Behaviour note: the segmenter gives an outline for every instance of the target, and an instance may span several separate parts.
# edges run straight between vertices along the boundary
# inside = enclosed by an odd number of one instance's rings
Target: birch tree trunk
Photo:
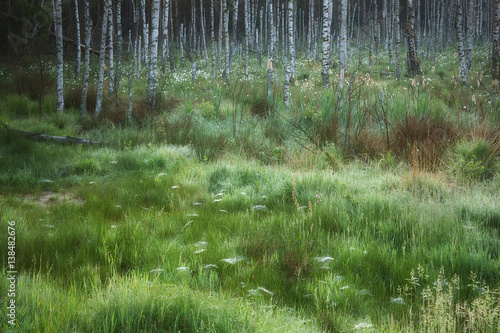
[[[396,65],[396,79],[399,80],[401,76],[400,54],[400,5],[399,0],[394,0],[395,2],[395,33],[395,37]]]
[[[224,76],[224,64],[225,64],[223,55],[222,54],[222,47],[224,39],[224,32],[223,28],[224,24],[224,16],[223,5],[222,1],[226,1],[224,0],[219,0],[219,10],[218,39],[219,39],[218,44],[218,57],[219,63],[218,65],[221,69]]]
[[[324,88],[329,88],[329,71],[330,49],[330,41],[329,20],[330,16],[329,14],[330,0],[323,0],[323,9],[322,32],[322,79]]]
[[[420,75],[420,70],[419,65],[417,57],[415,41],[415,33],[414,29],[415,25],[415,15],[414,11],[413,0],[408,0],[408,35],[407,39],[408,45],[407,64],[409,75]]]
[[[368,8],[369,21],[370,19],[369,24],[367,28],[369,32],[369,65],[373,67],[373,47],[375,39],[375,33],[374,20],[373,15],[374,17],[373,10],[373,0],[370,0],[369,9]]]
[[[358,18],[358,27],[357,32],[358,50],[359,54],[358,63],[358,69],[362,69],[362,57],[365,46],[365,42],[364,33],[362,28],[360,22],[361,24],[361,13],[365,13],[365,8],[366,8],[364,0],[361,0],[363,4],[363,10],[359,13]],[[361,6],[360,5],[360,10],[361,10]],[[363,21],[364,23],[364,19],[363,17]]]
[[[170,24],[170,28],[168,30],[170,35],[169,36],[168,40],[169,48],[170,52],[168,52],[169,56],[169,61],[170,69],[171,73],[175,73],[174,53],[174,49],[173,45],[174,41],[174,26],[173,15],[171,14],[170,13],[168,23]],[[173,3],[176,4],[176,2]]]
[[[159,27],[160,7],[160,0],[153,0],[152,7],[152,14],[151,18],[152,30],[151,40],[150,61],[149,73],[148,84],[147,101],[149,113],[153,111],[155,106],[156,80],[157,68],[158,44]]]
[[[264,34],[263,17],[263,9],[261,6],[259,13],[259,22],[258,39],[259,65],[262,66],[262,55],[264,43],[263,42],[264,38]]]
[[[288,0],[288,36],[289,48],[290,62],[289,66],[290,66],[289,78],[291,81],[295,81],[295,73],[296,69],[295,60],[295,31],[294,8],[294,0]]]
[[[119,90],[120,81],[121,77],[121,58],[123,46],[122,48],[123,41],[122,34],[121,10],[121,0],[116,0],[116,26],[117,30],[116,51],[116,67],[114,81],[115,88],[114,86],[115,91]]]
[[[197,38],[197,25],[196,4],[195,0],[191,0],[191,32],[189,35],[191,39],[190,43],[190,50],[197,50],[199,45]]]
[[[248,1],[250,0],[243,0],[244,2],[244,12],[245,32],[245,50],[244,54],[245,60],[245,76],[248,77],[248,58],[249,38],[249,20],[248,5]],[[232,37],[235,38],[235,36]]]
[[[111,9],[111,0],[106,0],[104,11],[102,18],[102,26],[100,48],[100,53],[99,57],[100,63],[100,67],[98,76],[96,102],[95,117],[99,117],[102,108],[103,86],[104,75],[105,61],[106,37],[107,33],[107,28],[109,13]]]
[[[86,112],[87,93],[90,69],[90,47],[92,28],[92,21],[90,15],[89,4],[89,0],[84,0],[85,12],[85,43],[84,58],[83,79],[83,83],[81,100],[80,115],[80,120],[85,116]]]
[[[267,96],[268,100],[270,100],[273,94],[272,84],[273,80],[273,72],[272,61],[269,57],[268,61],[267,70]]]
[[[344,78],[345,72],[347,68],[347,4],[347,0],[341,0],[341,9],[340,42],[340,48],[339,52],[340,56],[340,62],[339,60],[340,65],[339,88],[339,95],[343,88]]]
[[[291,69],[290,64],[286,63],[285,62],[285,67],[284,86],[284,103],[286,112],[289,112],[290,108],[290,77]]]
[[[215,26],[214,5],[214,0],[210,0],[210,13],[211,33],[211,39],[212,59],[212,73],[211,75],[212,79],[215,79],[216,63],[216,54],[215,33]]]
[[[475,16],[474,15],[474,0],[469,0],[468,12],[468,16],[466,29],[467,39],[467,45],[466,68],[466,73],[465,81],[467,81],[468,75],[468,73],[472,65],[473,42],[474,34],[474,29],[475,25],[474,20]]]
[[[494,9],[493,7],[494,15],[494,22],[493,36],[492,41],[493,41],[491,61],[492,65],[492,79],[500,80],[500,72],[499,68],[500,60],[500,0],[495,0]]]
[[[180,40],[180,60],[183,65],[184,63],[184,48],[185,38],[184,23],[181,23],[180,26],[179,36]]]
[[[201,33],[200,37],[201,47],[204,53],[206,66],[208,66],[208,52],[206,35],[205,30],[205,17],[204,13],[203,0],[200,0],[200,17]]]
[[[75,67],[74,77],[76,78],[79,77],[80,72],[81,56],[81,43],[80,24],[78,6],[78,0],[74,0],[75,6],[75,15],[76,23],[77,41],[76,39],[77,45],[77,57]]]
[[[269,24],[271,35],[270,43],[269,48],[269,56],[272,60],[276,61],[276,38],[277,40],[276,31],[276,26],[274,17],[273,6],[273,1],[271,0],[269,4],[269,16],[270,22]]]
[[[458,49],[460,68],[459,75],[462,85],[465,85],[467,82],[467,67],[465,49],[464,45],[463,26],[463,11],[462,0],[456,0],[457,12],[457,22],[456,27],[457,31]]]
[[[285,35],[286,25],[286,18],[287,16],[285,10],[285,2],[283,2],[281,8],[280,15],[281,26],[280,24],[281,30],[280,29],[281,35],[281,41],[282,49],[281,47],[282,63],[284,67],[285,67],[287,63],[287,59],[286,58],[287,54],[286,50],[288,45],[287,42],[287,35]]]
[[[62,20],[62,15],[61,0],[55,0],[55,28],[56,38],[57,60],[57,111],[62,113],[64,109],[64,98],[63,94],[64,86],[64,79],[63,72],[64,68],[63,59],[63,43]]]
[[[141,11],[142,15],[143,31],[143,50],[142,55],[143,62],[146,68],[148,67],[148,63],[149,59],[148,55],[149,45],[149,32],[148,25],[146,19],[146,7],[145,0],[141,0]]]
[[[224,77],[229,83],[230,79],[230,73],[229,75],[230,67],[230,53],[229,32],[229,11],[227,6],[227,2],[228,1],[224,0],[224,36],[225,46],[224,69]]]
[[[308,38],[307,49],[307,53],[308,61],[312,61],[312,52],[313,46],[312,48],[313,42],[312,38],[312,33],[314,29],[313,10],[313,1],[309,1],[308,20],[308,35],[307,40]]]
[[[164,3],[162,19],[163,28],[162,37],[163,35],[162,46],[162,72],[165,72],[167,57],[168,57],[169,37],[168,27],[169,17],[169,12],[170,2],[169,0],[165,0]]]
[[[388,11],[387,0],[383,0],[382,19],[383,24],[384,40],[385,50],[387,51],[389,47],[389,33],[388,33],[390,22]]]
[[[388,53],[391,66],[392,65],[394,65],[393,52],[393,4],[392,0],[389,4],[389,6],[387,16],[387,21],[388,21],[386,26],[387,32],[387,37]]]
[[[111,6],[109,12],[108,20],[109,42],[109,70],[108,75],[109,73],[110,82],[108,92],[108,94],[112,94],[114,91],[114,78],[115,80],[114,73],[114,34],[113,15],[112,0],[110,0],[111,4],[109,5]]]

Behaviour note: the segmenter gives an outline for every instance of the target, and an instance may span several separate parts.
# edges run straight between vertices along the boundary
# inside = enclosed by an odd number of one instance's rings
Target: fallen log
[[[66,43],[68,43],[78,47],[79,46],[82,52],[83,51],[85,50],[85,46],[84,44],[80,44],[77,42],[67,37],[63,36],[63,41]],[[101,51],[91,48],[89,49],[90,53],[93,53],[99,56]],[[51,31],[50,32],[53,37],[55,37],[55,33]]]
[[[394,74],[394,72],[386,71],[380,71],[380,76],[393,76]]]
[[[91,145],[102,145],[102,143],[98,141],[94,141],[86,139],[67,136],[66,137],[60,136],[55,136],[39,133],[30,132],[13,129],[3,122],[1,120],[0,123],[5,129],[15,132],[27,138],[34,140],[38,142],[45,141],[51,141],[63,144]]]

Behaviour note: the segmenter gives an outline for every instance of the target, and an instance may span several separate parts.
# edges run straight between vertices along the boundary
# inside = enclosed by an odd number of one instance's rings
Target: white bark
[[[92,21],[90,15],[89,4],[89,0],[84,0],[85,10],[85,43],[84,58],[83,79],[83,83],[81,101],[80,113],[82,119],[86,113],[86,105],[88,85],[90,69],[90,45],[92,29]]]
[[[385,50],[388,50],[389,46],[389,38],[388,29],[390,20],[387,19],[388,13],[387,0],[383,0],[383,5],[382,16],[383,14],[382,20],[384,28],[385,40]]]
[[[469,0],[468,16],[467,23],[466,31],[467,37],[467,43],[466,70],[467,70],[465,79],[467,80],[469,70],[470,70],[472,64],[473,42],[474,26],[475,28],[474,17],[474,0]]]
[[[212,79],[215,79],[216,63],[216,54],[215,33],[215,26],[214,5],[214,0],[210,0],[210,13],[211,33],[211,38],[212,58],[212,73],[211,75]]]
[[[262,65],[262,55],[264,43],[263,44],[264,36],[263,16],[263,9],[261,6],[259,13],[259,17],[260,19],[259,24],[259,28],[257,38],[258,45],[259,59],[259,63],[261,67]]]
[[[224,71],[224,77],[228,82],[230,79],[230,73],[229,75],[230,67],[230,52],[229,31],[229,11],[227,6],[227,2],[228,1],[224,0],[224,37],[225,47],[224,66],[225,70]]]
[[[340,37],[340,49],[339,51],[340,55],[340,59],[339,64],[340,62],[339,89],[339,94],[343,87],[345,71],[347,70],[347,0],[341,0],[341,14]]]
[[[145,0],[141,0],[141,11],[142,15],[143,31],[143,51],[142,56],[143,62],[147,69],[148,65],[148,61],[149,59],[148,55],[149,45],[149,32],[148,25],[146,19],[146,13],[145,15],[146,9]]]
[[[493,7],[494,13],[494,20],[493,25],[494,23],[493,34],[493,41],[491,61],[492,65],[492,73],[493,79],[498,80],[500,75],[499,71],[500,55],[500,0],[495,0],[494,9]]]
[[[76,24],[77,40],[76,38],[77,46],[77,57],[75,67],[74,77],[76,78],[79,77],[80,72],[81,56],[81,43],[80,24],[78,6],[78,0],[74,0],[75,8],[75,14]]]
[[[122,0],[116,0],[116,26],[117,30],[116,51],[116,69],[115,73],[114,82],[115,88],[114,86],[115,92],[119,90],[120,81],[121,77],[121,59],[123,38],[122,37],[122,33],[121,10],[121,4]]]
[[[293,81],[295,80],[295,73],[296,69],[295,60],[295,31],[294,8],[294,0],[288,0],[288,36],[290,61],[289,67],[290,65],[289,79]]]
[[[181,47],[180,48],[180,60],[183,65],[185,61],[184,56],[184,49],[183,45],[185,44],[185,40],[184,25],[182,22],[180,25],[180,37],[179,35]]]
[[[57,111],[62,113],[64,109],[64,98],[63,94],[64,86],[64,77],[63,72],[64,68],[63,59],[63,44],[62,21],[62,15],[61,0],[55,0],[55,28],[56,38],[57,60]]]
[[[223,28],[224,24],[224,18],[223,5],[222,1],[225,1],[223,0],[219,0],[219,15],[218,36],[218,61],[219,59],[218,65],[222,70],[223,71],[224,62],[222,54],[222,47],[224,39],[224,32]]]
[[[395,32],[395,40],[396,46],[395,44],[396,58],[396,76],[397,80],[399,80],[401,75],[400,56],[400,7],[399,0],[394,0],[395,2],[395,28],[394,26]]]
[[[387,30],[387,36],[388,51],[390,63],[392,65],[394,65],[393,50],[393,3],[392,0],[389,4],[388,13],[387,12],[388,17],[388,21],[386,26]]]
[[[248,77],[248,58],[249,38],[249,20],[248,5],[248,1],[250,0],[243,0],[244,2],[244,9],[245,35],[245,49],[244,53],[245,61],[245,76]]]
[[[276,38],[277,40],[276,31],[276,27],[273,10],[273,4],[272,0],[269,4],[269,17],[270,21],[269,26],[270,26],[271,38],[269,48],[269,56],[272,60],[276,60],[275,54],[276,56],[276,42],[277,44]]]
[[[459,74],[462,84],[465,85],[467,81],[467,70],[466,57],[464,45],[463,26],[463,13],[462,0],[456,0],[457,8],[457,24],[456,28],[457,30],[458,50],[460,66],[460,72]]]
[[[100,48],[100,53],[99,57],[100,63],[100,67],[98,77],[97,85],[96,104],[95,115],[97,118],[100,114],[102,108],[103,86],[104,75],[105,65],[105,56],[107,28],[108,18],[111,5],[111,0],[106,0],[102,21],[102,26]]]
[[[308,33],[307,37],[308,41],[307,46],[307,56],[309,61],[311,61],[312,60],[313,38],[314,23],[313,18],[313,3],[311,0],[309,3],[309,9],[308,14],[309,12],[308,19]]]
[[[152,4],[152,14],[151,18],[152,30],[151,38],[150,61],[148,84],[147,101],[148,105],[148,109],[150,112],[153,111],[155,104],[156,84],[157,66],[158,46],[159,28],[160,6],[160,0],[154,0]]]
[[[284,103],[286,112],[289,112],[290,108],[290,81],[291,69],[290,64],[289,64],[285,62],[285,67],[284,86]]]
[[[282,49],[281,47],[282,55],[282,60],[283,66],[286,66],[287,62],[286,58],[287,54],[286,50],[288,45],[287,40],[285,33],[286,28],[286,18],[287,16],[285,12],[285,4],[283,1],[280,13],[281,27],[281,33]]]
[[[108,23],[109,43],[109,70],[108,75],[109,73],[110,82],[108,92],[108,94],[112,94],[114,91],[114,78],[115,80],[114,73],[114,32],[113,17],[112,0],[110,0],[110,7],[108,19]]]
[[[273,78],[273,72],[272,61],[269,57],[268,61],[267,70],[267,96],[269,100],[272,96],[273,92],[272,86]]]
[[[330,49],[330,37],[329,26],[330,28],[329,20],[330,16],[329,14],[330,0],[323,0],[323,9],[322,32],[322,78],[324,87],[329,88],[329,71]]]
[[[169,12],[169,8],[170,2],[169,0],[165,0],[164,2],[163,13],[162,17],[163,17],[162,23],[163,25],[163,30],[162,34],[163,38],[162,49],[162,71],[164,72],[166,67],[166,63],[168,55],[168,48],[169,42],[168,44],[169,36],[168,32]]]
[[[208,51],[206,35],[205,30],[205,17],[204,13],[203,0],[200,0],[200,15],[201,33],[200,40],[202,49],[205,56],[205,60],[207,67],[208,65]]]
[[[132,120],[132,113],[133,103],[132,84],[132,73],[129,73],[128,78],[128,83],[129,101],[127,113],[127,118],[130,123]]]

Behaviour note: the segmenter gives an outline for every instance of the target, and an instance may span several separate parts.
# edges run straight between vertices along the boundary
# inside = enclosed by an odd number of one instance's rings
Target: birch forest
[[[500,0],[5,0],[0,3],[0,243],[3,269],[0,273],[0,332],[340,332],[348,331],[413,332],[500,332]]]

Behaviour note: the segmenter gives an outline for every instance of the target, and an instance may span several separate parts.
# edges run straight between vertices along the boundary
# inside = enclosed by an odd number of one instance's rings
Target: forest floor
[[[3,268],[0,277],[1,330],[25,332],[254,332],[378,331],[382,332],[461,331],[499,332],[500,328],[500,190],[499,159],[500,147],[498,86],[492,85],[486,48],[477,47],[467,87],[457,85],[458,61],[451,50],[421,63],[424,75],[398,80],[381,72],[395,69],[383,53],[372,67],[366,61],[351,81],[357,62],[354,54],[347,77],[352,84],[339,94],[334,71],[331,89],[321,87],[321,66],[302,58],[297,64],[297,80],[291,84],[292,107],[287,113],[282,102],[283,68],[276,63],[278,78],[270,98],[266,96],[266,70],[252,57],[249,77],[235,75],[244,71],[236,57],[231,84],[210,77],[210,69],[200,62],[197,84],[192,84],[189,64],[180,65],[175,73],[159,73],[156,110],[152,115],[145,108],[145,80],[133,79],[133,121],[127,121],[128,93],[125,77],[117,94],[106,96],[102,117],[80,116],[81,82],[71,77],[72,68],[67,67],[64,114],[55,113],[55,68],[51,62],[2,63],[0,74],[0,120],[13,129],[62,136],[82,137],[103,143],[89,146],[34,141],[10,129],[0,128],[0,244]],[[89,95],[89,112],[95,105],[95,85]],[[49,83],[42,87],[39,77]]]

